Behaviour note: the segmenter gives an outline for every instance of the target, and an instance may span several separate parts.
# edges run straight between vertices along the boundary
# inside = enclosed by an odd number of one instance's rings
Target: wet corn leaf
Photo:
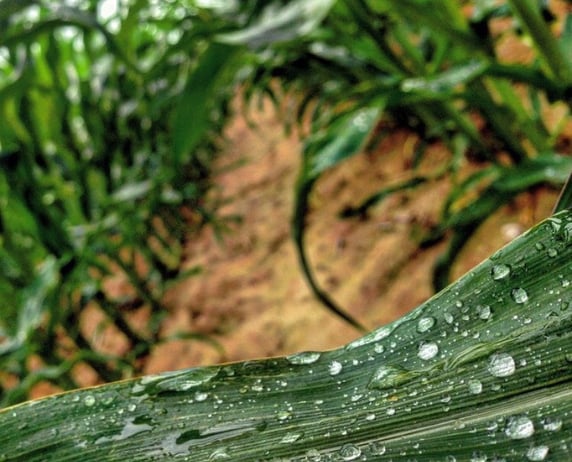
[[[0,412],[0,460],[5,461],[197,461],[220,460],[247,461],[470,461],[564,461],[572,458],[572,314],[571,301],[572,289],[572,211],[563,211],[534,227],[402,319],[378,329],[340,349],[324,352],[305,352],[286,357],[183,370],[76,391],[8,408]]]

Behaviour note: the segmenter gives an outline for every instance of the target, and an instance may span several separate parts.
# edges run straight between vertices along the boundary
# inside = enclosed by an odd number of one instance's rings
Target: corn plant
[[[383,0],[295,0],[288,2],[273,1],[249,16],[241,27],[218,37],[222,42],[245,46],[252,52],[249,72],[245,72],[245,99],[249,102],[257,95],[270,95],[288,123],[303,126],[310,120],[296,192],[296,202],[292,229],[303,269],[314,292],[331,310],[359,327],[319,286],[313,275],[304,246],[304,231],[309,195],[322,173],[376,143],[394,128],[406,126],[419,134],[416,156],[407,178],[382,186],[379,192],[339,211],[345,218],[366,216],[370,208],[392,194],[446,177],[453,179],[452,191],[444,200],[440,223],[426,234],[421,245],[429,246],[449,235],[449,247],[436,266],[433,279],[436,290],[448,284],[451,264],[477,227],[498,208],[522,192],[541,184],[562,185],[572,167],[571,159],[559,153],[562,129],[569,123],[569,90],[572,83],[571,16],[554,15],[548,2],[525,0],[502,2],[479,1],[469,2],[443,1],[439,6],[424,0],[389,1]],[[416,171],[428,144],[439,141],[447,146],[452,157],[429,174]],[[529,63],[516,64],[501,57],[501,43],[510,38],[520,45],[531,43]],[[548,126],[542,112],[557,106],[566,108],[558,122]],[[476,173],[462,177],[460,166],[475,161],[480,165]],[[558,21],[562,32],[556,37],[550,28]]]
[[[572,457],[572,406],[571,305],[572,211],[565,209],[532,228],[402,319],[374,331],[338,349],[324,352],[310,351],[289,356],[164,373],[73,392],[17,405],[0,411],[0,460],[25,462],[77,460],[120,461],[200,461],[215,460],[256,461],[567,461]]]
[[[1,1],[0,6],[0,300],[0,404],[20,402],[37,382],[48,381],[63,389],[77,387],[72,370],[78,364],[88,365],[103,382],[134,375],[159,339],[159,326],[165,315],[161,296],[168,286],[198,272],[199,268],[181,269],[184,241],[203,225],[217,222],[203,199],[209,187],[209,168],[227,117],[236,48],[207,41],[206,37],[225,23],[212,16],[190,12],[177,3],[158,5],[148,1],[116,2],[117,12],[103,11],[100,1],[83,2],[81,9],[72,2],[27,1],[23,2]],[[99,351],[82,325],[85,309],[95,306],[105,316],[100,328],[112,323],[130,346],[127,356],[114,357]],[[120,297],[105,290],[104,281],[109,274],[123,274],[132,291]],[[141,331],[131,325],[131,311],[148,310],[148,329]],[[181,338],[201,338],[187,331]],[[32,359],[39,359],[40,367],[31,368]],[[185,210],[191,221],[182,219]],[[180,24],[187,14],[187,26]]]

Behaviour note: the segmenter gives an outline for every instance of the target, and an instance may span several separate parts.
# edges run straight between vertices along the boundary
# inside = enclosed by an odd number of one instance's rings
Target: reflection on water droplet
[[[489,360],[488,370],[493,376],[498,377],[506,377],[512,375],[515,371],[515,362],[513,358],[509,354],[503,353],[498,353],[491,356]]]
[[[434,317],[424,317],[420,319],[419,320],[417,326],[417,330],[419,333],[423,333],[428,331],[435,325],[436,321]]]
[[[337,361],[331,361],[328,367],[329,374],[333,376],[337,375],[342,371],[343,367],[341,363]]]
[[[505,264],[497,264],[499,265],[494,265],[491,270],[491,275],[493,280],[498,281],[505,279],[510,275],[511,271],[510,266]]]
[[[507,425],[505,430],[505,434],[512,439],[524,439],[529,437],[534,434],[534,426],[532,421],[528,417],[524,416],[519,416],[510,418]]]
[[[527,456],[528,460],[533,461],[543,461],[546,457],[549,451],[549,450],[548,446],[542,445],[540,446],[531,447],[527,452]]]
[[[315,362],[319,359],[321,355],[319,352],[301,352],[285,357],[291,364],[299,365],[316,363]]]
[[[518,304],[522,304],[527,302],[528,300],[528,295],[526,291],[524,289],[520,288],[516,288],[511,291],[511,296],[516,303]]]
[[[343,461],[351,461],[356,459],[360,457],[361,455],[361,451],[358,447],[353,444],[344,444],[340,449],[339,453]]]
[[[434,358],[438,353],[439,349],[437,344],[433,342],[428,342],[420,344],[417,355],[420,359],[427,360]]]
[[[483,386],[481,382],[479,380],[473,379],[468,382],[468,385],[470,393],[475,394],[479,394],[482,392]]]

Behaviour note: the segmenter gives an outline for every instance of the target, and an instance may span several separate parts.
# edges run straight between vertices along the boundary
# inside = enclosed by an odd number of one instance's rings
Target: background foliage
[[[359,327],[316,283],[304,247],[304,229],[311,191],[323,173],[364,149],[372,148],[396,126],[405,126],[419,133],[416,159],[407,178],[399,178],[362,203],[339,212],[346,218],[360,217],[391,193],[448,177],[454,186],[444,202],[440,223],[419,244],[426,247],[448,236],[450,245],[434,271],[435,288],[446,285],[450,265],[474,230],[489,215],[520,192],[544,183],[562,184],[572,169],[572,160],[560,153],[569,119],[572,25],[566,6],[526,0],[457,2],[444,0],[442,9],[422,0],[395,2],[380,0],[316,0],[217,2],[118,1],[115,11],[102,8],[108,2],[1,1],[0,8],[0,158],[0,368],[4,378],[0,396],[3,404],[21,401],[35,383],[46,379],[65,389],[76,387],[73,371],[78,364],[86,365],[105,382],[136,374],[150,349],[159,341],[158,328],[165,313],[161,306],[162,291],[172,283],[190,275],[180,271],[183,243],[202,225],[221,226],[205,198],[209,185],[209,171],[219,135],[230,113],[229,102],[239,84],[246,104],[268,95],[285,116],[286,129],[297,124],[305,138],[292,227],[303,271],[318,297],[334,312]],[[85,311],[95,306],[131,344],[123,357],[112,357],[94,348],[93,338],[80,328]],[[428,144],[442,142],[450,148],[450,157],[429,176],[417,170]],[[133,286],[133,296],[120,300],[105,290],[104,277],[122,271]],[[502,44],[509,39],[521,44],[530,53],[526,62],[509,62],[501,55]],[[146,309],[146,327],[135,329],[131,314]],[[471,175],[462,177],[459,169],[467,160],[477,167]]]

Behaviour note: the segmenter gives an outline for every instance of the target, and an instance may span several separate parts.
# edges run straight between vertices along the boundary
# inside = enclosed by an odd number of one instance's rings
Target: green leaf
[[[218,460],[249,461],[347,461],[356,460],[379,461],[570,460],[572,453],[572,328],[571,292],[572,212],[566,210],[542,222],[406,316],[334,351],[306,352],[286,357],[191,369],[140,378],[74,392],[18,405],[0,412],[0,460],[36,462],[73,460],[124,461]]]
[[[177,107],[173,124],[173,147],[175,166],[180,166],[197,146],[204,137],[209,127],[211,106],[216,98],[217,92],[221,87],[219,86],[221,75],[228,65],[230,61],[238,51],[236,47],[218,43],[212,43],[201,57],[197,66],[189,77],[184,91]]]
[[[218,35],[217,40],[225,43],[237,45],[246,45],[252,48],[256,48],[298,38],[308,34],[317,28],[335,3],[335,0],[295,0],[285,5],[275,2],[268,5],[254,24],[237,31]]]

